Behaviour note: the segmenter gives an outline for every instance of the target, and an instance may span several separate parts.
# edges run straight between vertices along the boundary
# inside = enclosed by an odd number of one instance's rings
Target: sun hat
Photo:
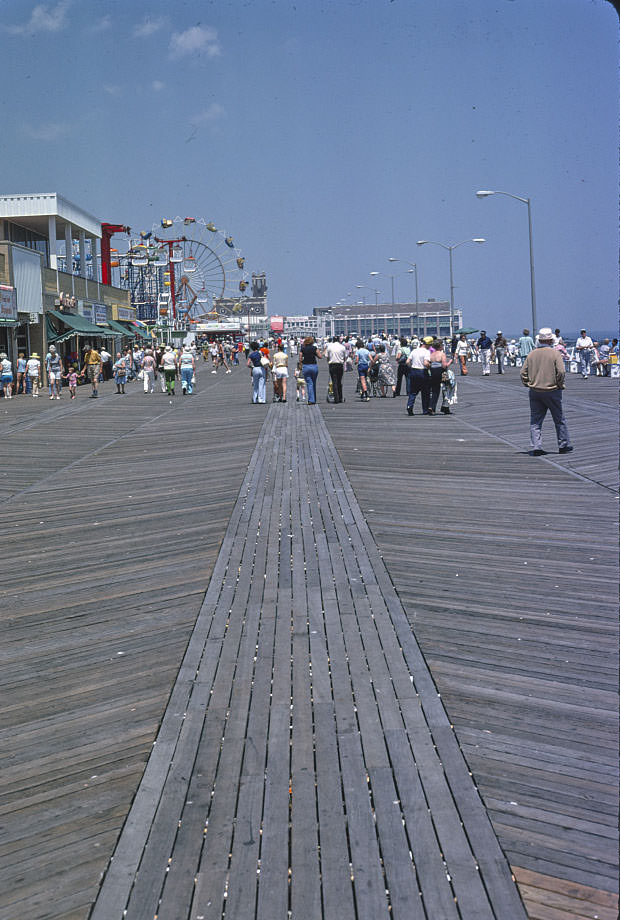
[[[431,336],[426,336],[421,340],[426,344],[431,344],[434,340],[435,339]]]
[[[544,340],[546,341],[554,339],[554,334],[552,329],[548,327],[544,327],[539,330],[538,336],[539,340]]]
[[[32,351],[31,358],[35,358],[38,359],[40,357],[37,352],[33,352]]]

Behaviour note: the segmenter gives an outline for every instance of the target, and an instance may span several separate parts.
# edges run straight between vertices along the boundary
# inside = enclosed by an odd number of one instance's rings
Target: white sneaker
[[[214,370],[210,373],[215,374],[218,372],[215,370]]]

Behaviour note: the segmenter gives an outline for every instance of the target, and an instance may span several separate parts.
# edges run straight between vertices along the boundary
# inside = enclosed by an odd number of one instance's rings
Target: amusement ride
[[[136,307],[138,319],[148,322],[162,322],[179,327],[210,320],[217,320],[243,312],[245,292],[249,284],[244,257],[231,236],[204,218],[178,217],[163,218],[148,231],[141,231],[137,238],[131,238],[130,228],[113,224],[102,224],[102,279],[130,291],[132,306]],[[130,236],[127,250],[122,252],[110,246],[111,236],[124,231]]]

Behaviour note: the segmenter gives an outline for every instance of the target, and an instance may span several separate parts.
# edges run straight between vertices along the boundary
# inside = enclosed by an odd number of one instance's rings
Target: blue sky
[[[406,264],[387,263],[390,256],[418,263],[420,298],[450,299],[448,253],[436,246],[416,247],[419,238],[451,244],[475,237],[487,238],[486,245],[464,245],[454,252],[455,305],[463,307],[467,324],[517,331],[531,318],[527,206],[502,195],[478,201],[476,189],[496,189],[531,198],[539,325],[612,329],[617,323],[618,267],[617,98],[618,20],[612,5],[601,0],[244,0],[116,2],[3,0],[0,32],[5,90],[2,95],[2,193],[58,192],[101,219],[148,230],[159,218],[190,215],[207,218],[232,234],[246,258],[246,269],[267,272],[270,313],[299,314],[341,299],[375,298],[358,284],[380,289],[380,300],[390,300],[393,273],[397,300],[412,299],[413,285]]]

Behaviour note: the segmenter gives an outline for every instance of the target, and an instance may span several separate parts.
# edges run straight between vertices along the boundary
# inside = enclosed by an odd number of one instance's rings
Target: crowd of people
[[[420,393],[423,414],[434,415],[441,395],[442,399],[440,411],[448,415],[457,401],[457,382],[452,368],[453,358],[448,356],[443,340],[428,336],[422,339],[395,338],[357,339],[335,336],[319,343],[311,335],[301,341],[277,339],[274,343],[251,341],[246,359],[252,380],[252,402],[258,404],[267,402],[267,380],[270,375],[273,381],[273,401],[286,402],[289,366],[294,375],[296,400],[306,400],[309,405],[317,404],[318,395],[319,362],[325,359],[329,377],[326,400],[335,404],[344,402],[343,381],[346,371],[356,371],[358,392],[361,401],[367,402],[372,394],[383,398],[400,396],[404,380],[406,385],[408,414],[412,415],[416,397]]]
[[[398,398],[405,389],[408,415],[413,415],[418,395],[422,415],[451,414],[458,401],[456,373],[466,377],[473,361],[481,365],[482,376],[490,376],[493,366],[500,375],[509,367],[523,367],[528,356],[539,345],[539,335],[532,337],[526,328],[520,338],[508,341],[500,329],[492,339],[483,329],[476,340],[463,334],[444,339],[432,335],[411,338],[377,334],[365,339],[346,335],[320,339],[273,338],[262,341],[206,340],[197,338],[191,345],[174,347],[168,343],[129,346],[113,355],[105,349],[86,345],[81,355],[72,352],[62,357],[52,344],[43,360],[35,351],[28,358],[20,351],[15,368],[4,353],[0,353],[0,392],[6,399],[18,395],[41,396],[45,368],[49,399],[60,399],[64,385],[75,400],[80,383],[90,384],[90,398],[98,398],[100,382],[113,380],[118,395],[124,395],[127,382],[139,378],[145,394],[153,394],[158,384],[163,393],[189,395],[195,392],[197,363],[202,360],[214,373],[229,374],[243,363],[250,369],[253,403],[266,403],[268,378],[273,381],[272,401],[286,402],[289,371],[294,375],[295,399],[317,403],[319,370],[324,359],[328,373],[327,401],[337,404],[344,402],[343,382],[346,372],[356,372],[356,394],[363,403],[373,396]],[[618,339],[593,341],[584,328],[569,352],[559,329],[554,330],[551,345],[567,368],[575,361],[584,380],[592,374],[603,377],[610,376],[611,366],[618,363]]]
[[[24,353],[19,353],[15,372],[5,353],[0,354],[0,388],[3,396],[10,399],[15,395],[29,395],[36,399],[41,395],[44,369],[47,379],[49,400],[61,399],[63,386],[67,387],[70,399],[76,399],[78,387],[82,383],[90,385],[90,398],[98,398],[100,383],[110,380],[114,380],[117,395],[124,395],[127,381],[137,379],[142,380],[144,393],[153,394],[156,380],[160,379],[162,392],[175,395],[175,383],[180,382],[182,395],[191,395],[195,382],[196,360],[196,348],[187,346],[175,349],[171,345],[161,344],[143,347],[136,345],[117,352],[115,357],[104,348],[86,345],[81,356],[74,354],[61,356],[55,345],[50,345],[44,360],[35,350],[26,361]]]
[[[412,416],[418,395],[422,414],[433,415],[437,413],[450,414],[457,401],[457,373],[467,377],[472,360],[480,364],[483,376],[490,376],[493,366],[500,375],[509,367],[522,368],[529,353],[539,345],[539,333],[533,338],[527,328],[520,338],[508,341],[500,329],[493,339],[482,329],[477,339],[468,339],[465,333],[446,339],[431,336],[406,338],[378,335],[365,339],[346,336],[338,336],[317,341],[311,335],[301,341],[282,339],[252,342],[245,353],[252,379],[252,402],[259,403],[267,402],[267,380],[273,378],[273,401],[286,401],[286,388],[290,365],[295,376],[297,400],[307,397],[309,405],[316,403],[320,363],[324,358],[329,375],[327,400],[336,404],[344,401],[342,383],[346,371],[357,371],[357,392],[361,401],[367,401],[372,396],[400,396],[404,386],[407,397],[407,413]],[[609,376],[611,363],[618,363],[618,339],[591,342],[584,329],[575,346],[568,350],[560,331],[555,329],[551,344],[568,370],[571,361],[580,361],[580,371],[587,377],[591,371],[600,376]]]

